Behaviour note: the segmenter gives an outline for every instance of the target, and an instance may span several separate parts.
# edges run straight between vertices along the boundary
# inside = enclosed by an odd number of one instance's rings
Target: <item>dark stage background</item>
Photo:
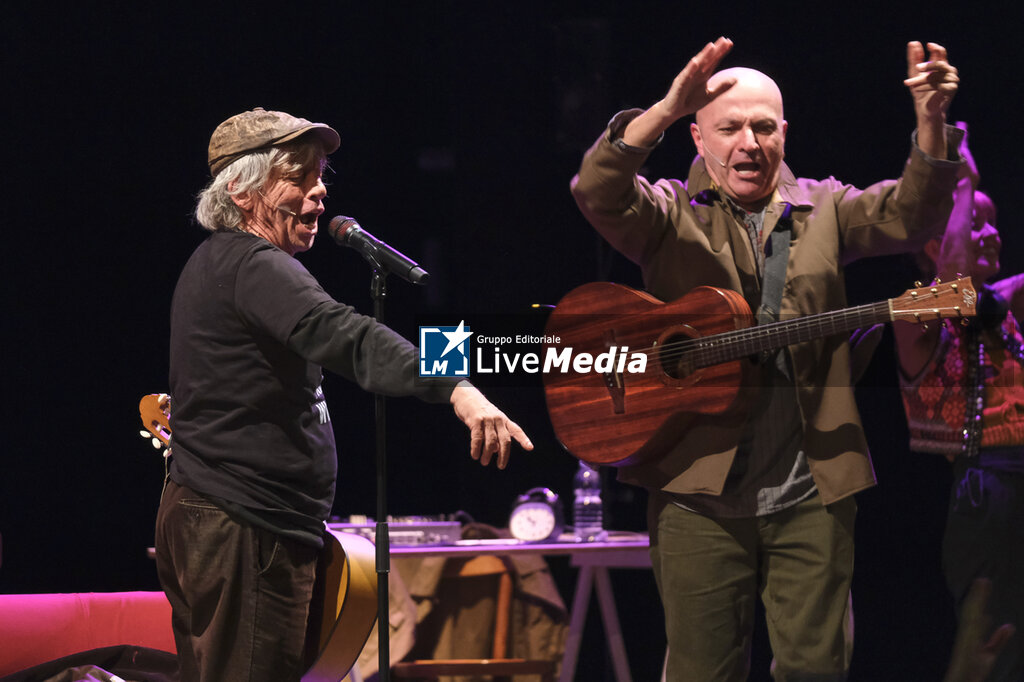
[[[4,379],[3,454],[0,474],[1,592],[157,589],[153,567],[146,555],[163,474],[162,461],[138,435],[139,396],[166,389],[169,302],[178,271],[204,234],[190,219],[194,196],[208,178],[204,152],[213,127],[232,114],[259,105],[330,123],[342,133],[342,147],[334,156],[327,215],[355,215],[366,229],[419,260],[433,277],[422,290],[391,278],[386,321],[413,339],[418,320],[441,314],[528,313],[531,303],[552,303],[574,286],[596,279],[638,284],[636,268],[604,247],[576,211],[567,186],[582,154],[617,109],[654,103],[683,64],[706,42],[724,33],[737,43],[724,65],[750,65],[774,75],[784,92],[789,126],[787,160],[800,176],[835,176],[859,186],[900,173],[914,120],[904,85],[906,40],[934,40],[946,45],[963,81],[949,118],[967,120],[985,186],[1004,210],[1004,272],[1020,269],[1021,240],[1008,209],[1022,181],[1019,160],[1021,95],[1015,47],[1022,15],[976,9],[969,16],[953,5],[906,9],[899,3],[810,6],[777,14],[765,6],[591,2],[582,10],[554,3],[476,3],[451,1],[407,3],[73,5],[57,12],[40,4],[8,3],[0,23],[5,120]],[[941,679],[954,624],[940,574],[939,551],[949,473],[944,461],[908,454],[888,332],[859,392],[880,485],[859,495],[854,680]],[[468,459],[465,429],[443,408],[400,399],[389,401],[390,507],[394,515],[464,512],[500,527],[516,494],[544,484],[568,499],[575,462],[554,443],[539,387],[491,385],[485,376],[477,383],[534,438],[534,453],[516,452],[508,471],[481,468]],[[371,397],[333,377],[325,387],[342,451],[336,514],[374,514],[373,402]],[[651,575],[624,570],[614,576],[635,680],[656,679],[664,643]],[[301,260],[334,296],[371,314],[368,267],[353,251],[338,249],[324,237]],[[857,303],[894,296],[912,283],[905,262],[894,258],[858,264],[848,270],[851,301]],[[684,123],[673,129],[650,161],[650,175],[683,175],[694,152]],[[643,529],[644,494],[606,480],[609,526]],[[588,629],[580,679],[605,679],[604,648],[596,621]],[[557,558],[551,564],[567,598],[574,570]],[[755,679],[767,679],[763,631],[755,655]]]

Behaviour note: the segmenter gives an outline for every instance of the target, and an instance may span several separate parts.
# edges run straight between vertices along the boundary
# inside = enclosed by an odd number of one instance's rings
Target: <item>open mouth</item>
[[[761,167],[759,163],[750,161],[733,164],[733,169],[741,175],[752,175],[757,173],[760,171]]]
[[[299,219],[301,223],[305,225],[310,226],[315,224],[320,214],[320,211],[310,211],[299,215]]]

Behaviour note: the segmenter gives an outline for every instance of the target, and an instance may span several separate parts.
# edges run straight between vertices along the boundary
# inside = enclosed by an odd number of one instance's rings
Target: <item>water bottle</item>
[[[593,542],[605,540],[606,535],[603,526],[603,508],[601,496],[601,482],[599,472],[581,460],[574,481],[574,537],[576,542]]]

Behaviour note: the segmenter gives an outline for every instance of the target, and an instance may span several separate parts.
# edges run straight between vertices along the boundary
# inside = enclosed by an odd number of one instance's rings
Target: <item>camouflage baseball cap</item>
[[[311,122],[303,118],[297,118],[286,113],[257,108],[228,118],[216,128],[211,137],[208,150],[208,162],[212,176],[216,176],[221,170],[243,154],[260,149],[281,145],[308,133],[315,135],[322,141],[326,155],[332,153],[340,147],[340,136],[335,130],[325,124]]]

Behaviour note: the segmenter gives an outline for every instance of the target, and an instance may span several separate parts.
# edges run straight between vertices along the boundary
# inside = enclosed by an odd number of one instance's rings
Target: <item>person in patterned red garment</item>
[[[977,578],[991,580],[991,615],[993,623],[1021,625],[1024,621],[1024,385],[1024,344],[1019,321],[1024,318],[1024,274],[990,282],[999,273],[1001,240],[996,226],[996,208],[989,196],[977,190],[978,172],[966,145],[966,134],[960,151],[967,161],[944,236],[929,241],[917,259],[925,275],[947,281],[970,275],[979,292],[978,316],[966,325],[949,322],[921,327],[903,322],[894,325],[902,396],[909,427],[912,451],[945,455],[952,463],[953,479],[943,546],[943,570],[961,620],[968,592]],[[985,644],[994,654],[1003,645],[988,681],[1011,682],[1024,681],[1024,636],[1008,637],[1013,627],[1002,625]]]

